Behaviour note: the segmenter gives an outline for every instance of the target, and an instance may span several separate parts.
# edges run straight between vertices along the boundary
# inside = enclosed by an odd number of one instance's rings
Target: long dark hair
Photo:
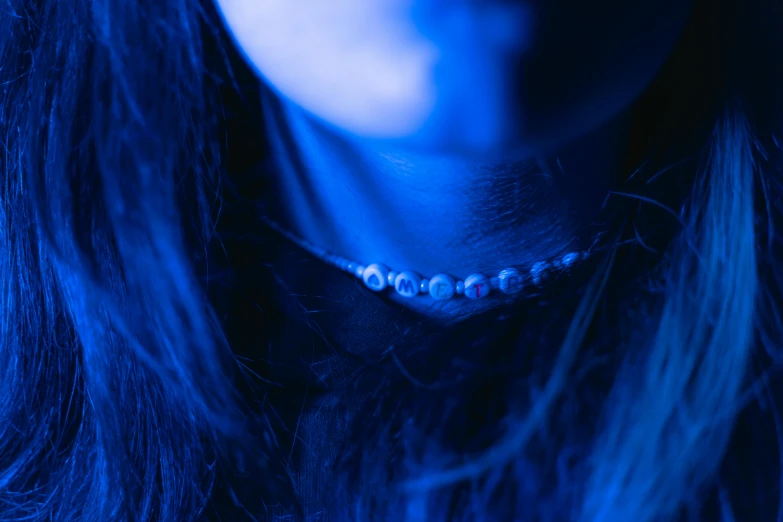
[[[240,372],[209,294],[225,160],[225,97],[242,98],[214,7],[184,0],[9,0],[0,6],[0,171],[3,177],[0,199],[0,520],[191,520],[206,517],[223,439],[247,444],[248,414],[233,382]],[[694,118],[711,129],[697,151],[701,161],[681,179],[651,171],[643,184],[663,194],[685,185],[687,195],[666,205],[678,227],[644,283],[627,304],[639,312],[621,332],[600,310],[611,293],[618,248],[611,248],[560,327],[559,349],[542,382],[507,372],[491,396],[507,405],[482,419],[497,429],[474,447],[453,441],[468,426],[459,415],[483,409],[470,401],[486,395],[487,370],[476,364],[468,385],[419,388],[408,380],[366,384],[376,422],[352,428],[335,473],[338,520],[417,520],[557,519],[566,504],[570,520],[650,521],[676,518],[715,489],[722,519],[744,518],[738,506],[755,505],[772,517],[781,495],[749,500],[720,471],[740,413],[770,394],[769,378],[781,339],[777,264],[782,120],[777,102],[781,65],[781,8],[771,1],[726,0],[695,6],[713,38],[695,44],[690,60],[704,61],[710,83],[675,81],[687,100],[712,99],[705,110],[692,111],[681,101],[669,130]],[[595,398],[593,427],[585,432],[576,420],[563,423],[580,440],[544,435],[575,399],[573,373],[602,338],[616,360],[605,390]],[[547,479],[531,471],[532,454],[539,451],[549,463],[580,457]],[[534,342],[522,317],[503,333],[506,347]],[[274,498],[277,472],[256,478],[260,496]],[[659,199],[634,192],[635,205],[663,206]],[[775,402],[764,399],[765,416],[779,420]],[[259,437],[274,452],[274,436]],[[519,499],[539,499],[534,510]],[[483,339],[484,346],[499,344],[498,337]],[[429,413],[448,403],[441,417]],[[683,73],[674,65],[667,76]]]

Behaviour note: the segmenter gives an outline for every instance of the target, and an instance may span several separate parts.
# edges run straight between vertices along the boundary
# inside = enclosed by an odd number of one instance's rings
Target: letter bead
[[[482,274],[474,274],[467,277],[464,284],[464,293],[466,297],[473,299],[477,299],[485,297],[490,293],[490,280]]]
[[[520,292],[523,288],[523,278],[521,273],[517,270],[513,268],[509,268],[501,271],[498,275],[500,290],[506,294],[514,294]]]
[[[549,277],[550,265],[545,262],[538,262],[532,266],[530,270],[530,274],[535,284],[539,285],[546,281]]]
[[[445,274],[438,274],[433,276],[429,284],[429,293],[435,300],[446,300],[452,298],[456,291],[456,284],[453,278]]]
[[[415,296],[419,293],[421,282],[421,277],[417,274],[410,271],[405,271],[396,276],[395,283],[395,288],[398,294],[404,297],[411,297]]]
[[[362,276],[363,281],[367,287],[376,292],[381,291],[387,287],[387,280],[389,272],[388,268],[379,264],[371,264],[364,269]]]
[[[563,257],[562,263],[565,268],[570,268],[577,263],[580,259],[580,253],[572,252]]]

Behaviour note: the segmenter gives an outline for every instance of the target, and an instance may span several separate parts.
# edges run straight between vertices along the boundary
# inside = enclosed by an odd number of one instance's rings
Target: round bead
[[[455,294],[457,285],[451,276],[444,274],[438,274],[433,276],[429,284],[429,293],[434,299],[441,300],[446,300],[452,298]]]
[[[548,273],[549,265],[545,262],[539,262],[531,267],[530,274],[535,284],[538,285],[545,281],[548,277]]]
[[[464,292],[465,296],[475,300],[487,296],[490,292],[490,280],[482,274],[472,274],[465,279],[465,285]]]
[[[364,269],[362,279],[367,287],[374,291],[380,291],[387,287],[387,280],[389,272],[388,268],[379,264],[371,264]]]
[[[573,266],[578,260],[579,262],[580,254],[578,253],[569,253],[563,257],[562,262],[565,268],[569,268]]]
[[[394,287],[396,278],[398,276],[398,272],[394,271],[390,271],[388,274],[387,279],[387,284],[390,286]]]
[[[456,287],[455,289],[456,293],[460,295],[464,294],[464,290],[465,288],[464,282],[460,280],[456,283]]]
[[[360,278],[363,276],[363,273],[365,269],[365,267],[361,265],[357,265],[355,269],[355,275]]]
[[[405,271],[396,276],[394,287],[398,294],[404,297],[412,297],[418,294],[420,287],[422,278],[416,273],[409,271]]]
[[[498,275],[499,283],[499,287],[501,291],[507,294],[514,294],[520,292],[523,288],[523,278],[521,273],[517,270],[513,268],[509,268],[501,271]]]
[[[420,293],[428,293],[429,291],[430,280],[425,278],[421,281],[420,288]]]

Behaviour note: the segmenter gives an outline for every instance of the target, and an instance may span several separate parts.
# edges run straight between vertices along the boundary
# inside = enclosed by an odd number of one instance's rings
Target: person
[[[338,522],[405,521],[767,521],[781,518],[780,314],[781,140],[781,8],[772,0],[641,0],[464,2],[179,0],[9,0],[0,6],[0,124],[2,188],[0,192],[0,520],[65,521],[304,520]]]

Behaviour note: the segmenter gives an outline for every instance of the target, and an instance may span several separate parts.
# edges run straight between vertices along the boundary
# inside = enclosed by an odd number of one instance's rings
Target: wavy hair
[[[223,94],[237,89],[225,56],[224,36],[213,6],[184,0],[8,0],[0,5],[0,300],[0,520],[175,521],[208,518],[210,497],[217,482],[222,439],[247,441],[248,414],[235,385],[237,365],[208,292],[225,154]],[[680,228],[657,266],[633,326],[611,345],[618,363],[594,413],[597,421],[578,449],[540,435],[574,395],[573,375],[593,331],[614,331],[618,325],[603,325],[598,310],[612,288],[611,254],[594,277],[565,326],[558,354],[544,383],[505,387],[496,395],[509,405],[493,422],[499,428],[482,450],[447,452],[455,432],[466,429],[460,407],[434,419],[429,411],[450,401],[467,406],[479,384],[428,392],[386,383],[375,390],[380,421],[370,427],[354,426],[335,476],[341,505],[335,508],[339,521],[445,521],[501,519],[647,522],[693,516],[710,490],[717,490],[720,516],[725,522],[744,517],[737,506],[762,503],[767,516],[776,516],[781,494],[776,490],[764,501],[746,500],[722,469],[732,433],[747,406],[771,394],[767,370],[777,362],[781,336],[777,259],[781,190],[779,134],[782,128],[776,90],[780,88],[780,8],[770,1],[725,0],[696,8],[712,10],[716,38],[706,46],[721,73],[712,93],[718,99],[701,164],[687,179],[687,197],[673,204]],[[559,465],[571,449],[580,455],[579,464],[560,468],[549,489],[530,485],[532,459],[538,449]],[[271,473],[258,479],[259,494],[274,501],[277,494]],[[779,421],[775,402],[765,399],[765,414]]]

